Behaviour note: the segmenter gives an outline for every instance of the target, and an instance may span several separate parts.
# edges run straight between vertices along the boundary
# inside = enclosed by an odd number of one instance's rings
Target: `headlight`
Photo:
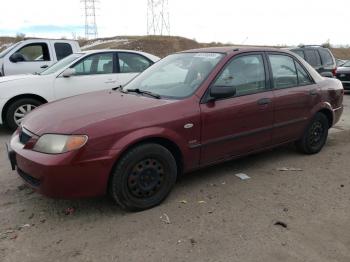
[[[51,154],[58,154],[63,153],[81,148],[83,146],[84,146],[88,139],[89,138],[85,135],[66,135],[50,134],[46,134],[41,136],[35,144],[33,148],[34,151]]]

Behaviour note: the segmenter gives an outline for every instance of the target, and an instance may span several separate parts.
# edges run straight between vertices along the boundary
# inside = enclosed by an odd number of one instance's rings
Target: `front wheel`
[[[326,142],[328,136],[329,124],[328,119],[325,115],[321,113],[317,113],[312,120],[305,131],[302,138],[298,141],[296,143],[297,148],[302,152],[308,154],[314,154],[319,152],[323,147]]]
[[[36,99],[30,98],[23,98],[16,100],[9,105],[5,114],[5,123],[8,127],[11,130],[15,130],[21,123],[26,114],[30,112],[34,109],[42,104],[42,102]]]
[[[176,181],[177,173],[177,167],[175,159],[169,150],[158,144],[153,144],[142,144],[131,149],[122,157],[114,169],[112,173],[109,186],[109,190],[112,197],[122,208],[131,211],[138,211],[145,210],[160,204],[170,192]]]

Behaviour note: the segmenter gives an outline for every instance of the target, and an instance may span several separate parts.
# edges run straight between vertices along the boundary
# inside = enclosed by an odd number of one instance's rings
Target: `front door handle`
[[[48,67],[48,65],[41,65],[43,66],[39,67],[43,69]]]
[[[116,83],[115,79],[114,81],[109,81],[103,82],[107,84],[112,84]]]
[[[267,105],[271,103],[273,101],[269,98],[261,98],[263,99],[259,99],[257,102],[258,105]]]

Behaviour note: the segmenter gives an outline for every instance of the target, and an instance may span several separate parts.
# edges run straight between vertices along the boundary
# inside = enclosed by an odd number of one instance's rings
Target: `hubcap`
[[[322,139],[324,131],[324,129],[321,123],[320,122],[316,122],[311,126],[310,133],[310,145],[313,146],[317,145]]]
[[[145,159],[136,164],[133,168],[131,172],[128,177],[128,187],[132,195],[138,198],[147,198],[152,196],[156,194],[162,186],[164,178],[164,169],[162,164],[158,160],[154,159]]]
[[[22,105],[15,110],[14,115],[14,120],[17,125],[20,125],[25,115],[27,114],[35,108],[37,107],[31,104],[24,104],[26,105]]]

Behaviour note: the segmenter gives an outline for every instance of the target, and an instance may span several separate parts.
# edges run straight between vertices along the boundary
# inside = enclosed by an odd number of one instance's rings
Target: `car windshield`
[[[1,52],[0,53],[0,58],[2,58],[6,55],[13,49],[21,43],[22,42],[18,42],[16,43],[12,45],[11,45]]]
[[[341,66],[344,67],[350,67],[350,61],[348,61],[346,62]]]
[[[148,92],[159,95],[166,98],[173,98],[177,99],[189,96],[195,92],[202,82],[206,79],[209,74],[222,58],[225,55],[221,53],[182,53],[170,55],[156,63],[126,85],[123,89],[123,91],[131,90],[135,90],[135,89]]]
[[[82,56],[84,54],[79,53],[75,53],[68,56],[57,62],[51,66],[47,68],[40,73],[40,75],[46,75],[51,74],[57,72],[65,67]]]

